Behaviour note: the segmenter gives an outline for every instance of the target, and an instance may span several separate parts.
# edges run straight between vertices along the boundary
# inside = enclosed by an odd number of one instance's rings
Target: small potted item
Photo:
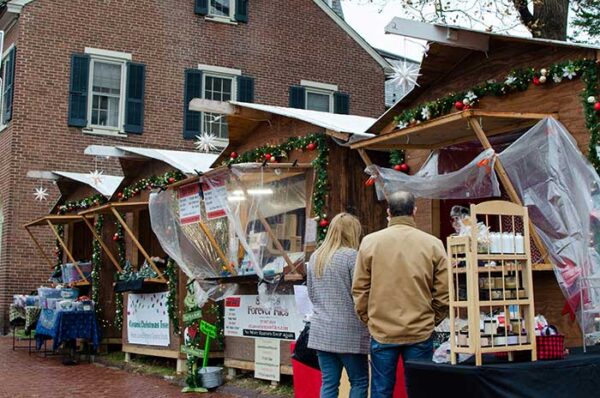
[[[517,288],[517,284],[516,277],[514,276],[506,276],[505,279],[505,287],[509,289],[515,289]]]
[[[514,289],[507,289],[505,292],[505,299],[509,300],[510,299],[516,299],[517,295],[517,291]]]
[[[521,299],[527,299],[527,293],[525,289],[524,288],[520,288],[519,290],[518,288],[518,298]]]

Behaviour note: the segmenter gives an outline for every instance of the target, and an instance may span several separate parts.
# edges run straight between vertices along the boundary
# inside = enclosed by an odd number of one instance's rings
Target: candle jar
[[[514,276],[506,276],[505,279],[505,288],[510,289],[515,289],[517,288],[517,284],[516,277]]]
[[[503,298],[503,290],[501,289],[492,289],[491,292],[491,299],[494,300],[502,300]]]

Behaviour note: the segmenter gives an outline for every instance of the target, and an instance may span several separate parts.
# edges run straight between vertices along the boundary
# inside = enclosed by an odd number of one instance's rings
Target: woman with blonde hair
[[[343,212],[333,217],[324,241],[311,257],[308,265],[307,276],[308,293],[313,305],[314,314],[311,320],[308,347],[316,350],[322,374],[321,398],[337,398],[342,370],[345,368],[351,384],[350,398],[360,398],[367,397],[369,381],[368,358],[370,336],[366,327],[357,317],[351,292],[353,275],[361,232],[360,221],[354,216]]]

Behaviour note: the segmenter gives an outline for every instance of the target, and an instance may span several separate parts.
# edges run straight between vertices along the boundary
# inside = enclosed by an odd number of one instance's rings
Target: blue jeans
[[[349,398],[365,398],[368,396],[369,376],[368,356],[363,354],[340,354],[321,351],[317,351],[318,359],[322,374],[322,382],[320,398],[338,398],[339,387],[342,370],[344,367],[348,375],[351,386]]]
[[[392,398],[396,380],[397,365],[401,354],[404,361],[431,361],[433,354],[433,339],[429,337],[426,341],[414,344],[401,345],[397,344],[382,344],[371,338],[371,398]],[[405,382],[408,387],[409,382],[405,371]]]

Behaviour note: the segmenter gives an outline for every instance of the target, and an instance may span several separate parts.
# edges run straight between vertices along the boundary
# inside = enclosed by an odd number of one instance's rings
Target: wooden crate
[[[470,236],[453,236],[448,238],[451,341],[452,364],[457,364],[457,354],[475,354],[477,367],[481,365],[483,354],[490,353],[507,353],[510,361],[515,351],[531,351],[532,361],[537,359],[535,338],[534,305],[531,257],[529,234],[529,220],[526,208],[510,202],[500,201],[491,201],[471,206],[471,219],[483,222],[497,232],[506,232],[511,234],[522,233],[523,239],[523,250],[506,250],[502,247],[492,253],[491,247],[478,247],[477,229],[473,227]],[[482,330],[482,313],[504,312],[504,331],[498,331],[492,322]],[[467,331],[456,330],[456,321],[460,318],[467,319]],[[515,317],[511,317],[511,308],[516,308]],[[509,333],[509,324],[515,330]],[[516,236],[512,242],[515,247]]]

